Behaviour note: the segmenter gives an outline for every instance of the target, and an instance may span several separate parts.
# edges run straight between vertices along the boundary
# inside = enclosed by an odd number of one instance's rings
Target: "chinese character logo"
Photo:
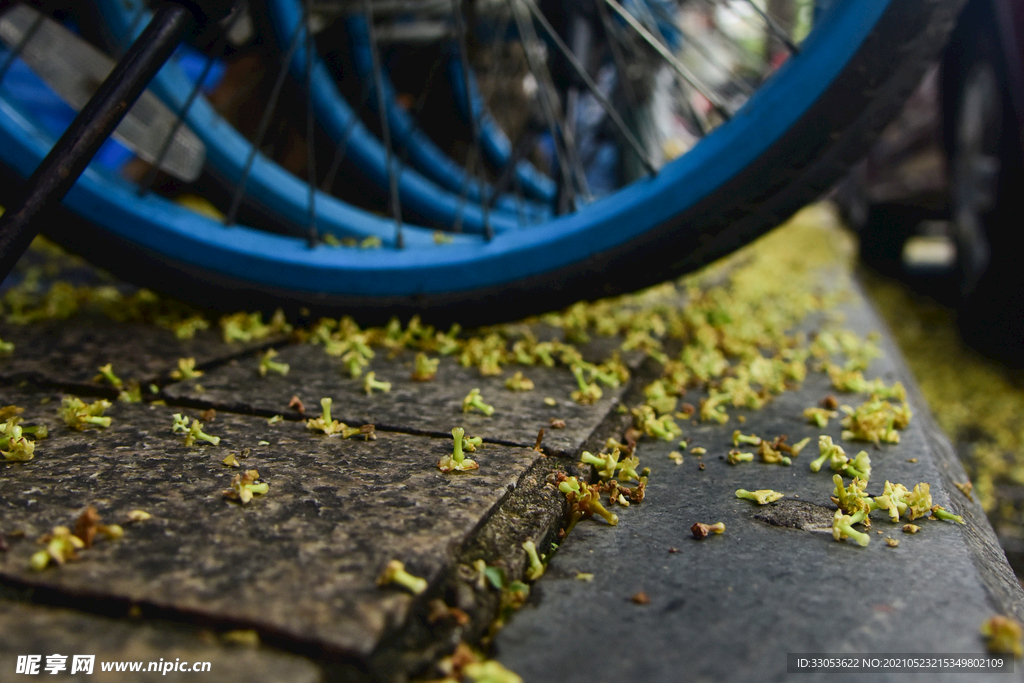
[[[16,674],[38,674],[40,669],[41,655],[19,655],[16,664]]]
[[[72,661],[71,674],[80,673],[93,674],[95,655],[74,655]]]

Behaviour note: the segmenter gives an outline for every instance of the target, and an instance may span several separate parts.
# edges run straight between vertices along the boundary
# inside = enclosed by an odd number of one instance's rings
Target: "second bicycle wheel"
[[[227,308],[276,307],[350,313],[368,320],[420,312],[434,321],[490,322],[557,308],[576,301],[635,290],[704,265],[764,233],[828,187],[863,150],[909,92],[953,25],[960,0],[844,0],[823,11],[803,41],[787,40],[786,60],[765,79],[727,78],[724,88],[706,88],[696,73],[679,82],[700,139],[684,154],[639,179],[621,178],[611,193],[589,201],[579,147],[573,149],[579,95],[586,93],[563,59],[559,78],[558,41],[544,33],[549,25],[566,38],[567,17],[545,5],[546,22],[531,0],[513,0],[505,22],[445,15],[443,2],[408,3],[417,18],[439,13],[444,39],[458,41],[460,30],[512,24],[499,38],[512,34],[531,70],[526,78],[548,99],[532,137],[552,149],[549,168],[565,204],[560,214],[537,224],[515,222],[488,234],[446,234],[435,240],[436,221],[401,222],[402,180],[413,175],[391,146],[385,118],[364,142],[385,155],[385,176],[375,183],[395,216],[381,217],[368,207],[304,192],[315,211],[333,212],[331,220],[355,235],[396,235],[372,250],[337,246],[315,239],[326,219],[318,214],[311,223],[314,232],[226,224],[186,209],[155,192],[140,196],[134,183],[95,167],[85,174],[63,203],[76,219],[54,223],[49,236],[123,277],[199,304]],[[626,8],[611,0],[595,6],[609,34],[596,42],[617,46],[616,62],[623,84],[630,79],[630,65],[669,65],[676,74],[688,74],[663,26],[666,19],[679,19],[691,3],[632,3]],[[54,140],[11,91],[0,85],[0,158],[13,174],[27,177]],[[643,127],[654,98],[644,97],[640,107],[622,107],[619,157],[650,155],[653,146]],[[268,193],[282,190],[271,174],[288,173],[259,152],[254,155],[271,175],[259,181]],[[402,60],[378,50],[370,90],[376,98],[384,67]],[[284,62],[320,46],[296,29],[297,46]],[[729,10],[748,19],[766,16],[737,11],[744,2],[711,3],[712,12]],[[466,196],[464,209],[488,221],[486,204]],[[759,87],[735,109],[729,90],[749,90]],[[469,175],[484,174],[472,151],[464,158]],[[304,7],[307,22],[316,16],[311,5],[290,0],[293,9]],[[302,91],[302,69],[292,69],[294,84]],[[537,65],[552,65],[556,77],[537,72]],[[437,201],[452,201],[451,195],[438,188]],[[417,178],[427,195],[433,191],[427,179]],[[501,185],[500,172],[492,171],[491,183]],[[629,99],[610,97],[613,108]],[[219,135],[199,130],[215,143]],[[222,125],[213,118],[198,125]],[[628,41],[613,37],[634,32]]]

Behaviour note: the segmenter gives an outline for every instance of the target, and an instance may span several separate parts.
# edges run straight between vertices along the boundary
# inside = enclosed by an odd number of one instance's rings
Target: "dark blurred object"
[[[1024,136],[1024,3],[1019,0],[970,0],[941,59],[926,76],[898,119],[887,128],[879,142],[833,193],[849,225],[860,234],[862,261],[882,273],[904,279],[959,309],[958,319],[963,336],[982,350],[1005,359],[1024,360],[1024,268],[1019,260],[1024,244]]]

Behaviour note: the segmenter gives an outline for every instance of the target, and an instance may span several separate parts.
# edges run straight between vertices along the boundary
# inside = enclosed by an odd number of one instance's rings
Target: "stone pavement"
[[[99,662],[210,662],[213,681],[405,680],[414,675],[438,677],[434,664],[461,640],[478,645],[509,600],[473,567],[478,560],[503,572],[506,586],[524,575],[527,539],[547,553],[565,521],[566,498],[553,486],[557,473],[593,475],[576,461],[583,450],[598,451],[609,436],[622,440],[634,407],[662,366],[635,349],[622,355],[633,378],[587,406],[570,399],[576,383],[566,367],[506,365],[501,376],[488,376],[445,355],[433,382],[412,381],[414,349],[392,355],[378,345],[367,369],[393,384],[390,391],[367,394],[324,349],[281,331],[244,343],[225,343],[215,325],[183,341],[163,327],[87,314],[21,325],[0,322],[0,339],[16,344],[13,353],[0,358],[0,404],[24,407],[24,424],[49,427],[31,462],[0,463],[0,680],[14,679],[18,655],[68,655],[68,669],[48,680],[196,680],[197,673],[102,673]],[[800,390],[783,393],[759,411],[740,411],[746,423],[681,422],[689,445],[708,449],[702,457],[686,452],[681,466],[667,458],[677,442],[641,439],[636,454],[652,471],[645,501],[617,511],[618,527],[584,519],[564,540],[523,607],[496,636],[491,654],[528,681],[575,680],[781,679],[787,652],[984,652],[978,626],[996,612],[1024,619],[1024,597],[979,507],[953,485],[967,480],[948,443],[935,428],[893,349],[887,344],[866,375],[907,384],[915,417],[898,445],[872,450],[872,493],[886,480],[930,483],[935,501],[965,516],[966,526],[930,520],[912,537],[875,515],[869,548],[831,540],[831,472],[808,472],[814,444],[788,468],[760,463],[725,464],[732,429],[799,438],[841,434],[837,421],[818,431],[799,416],[830,390],[826,375],[812,372]],[[37,571],[29,567],[39,539],[59,525],[73,527],[87,505],[125,532],[119,540],[99,538],[74,561]],[[109,428],[71,431],[57,415],[62,398],[70,395],[112,400]],[[479,470],[442,474],[436,463],[452,449],[451,429],[460,425],[485,443],[473,456]],[[319,417],[321,397],[333,398],[332,417],[350,425],[374,424],[376,439],[332,437],[306,428],[303,418]],[[383,567],[396,558],[429,585],[422,595],[376,583]],[[235,474],[255,468],[270,490],[243,505],[224,498]],[[93,376],[106,363],[142,388],[143,403],[114,402],[118,391]],[[850,327],[862,334],[880,327],[854,284],[844,305]],[[200,421],[221,443],[188,446],[172,426],[176,412]],[[509,338],[561,339],[562,329],[539,321],[504,329]],[[788,495],[764,509],[731,495],[738,488],[774,488]],[[596,363],[623,341],[591,332],[580,354]],[[291,367],[287,375],[256,373],[263,350],[272,346]],[[495,410],[493,416],[462,412],[462,399],[475,387]],[[695,522],[726,522],[726,534],[695,542],[688,529]],[[655,310],[682,310],[689,294],[680,289],[661,293]],[[194,357],[203,376],[182,381],[172,377],[179,358]],[[96,654],[95,675],[70,674],[71,655]],[[504,380],[520,369],[536,384],[532,391],[509,392]],[[825,278],[842,280],[843,265],[836,262]],[[132,510],[145,510],[151,519],[128,521]],[[703,393],[691,389],[684,399],[696,404]],[[902,541],[896,549],[884,545],[887,535]],[[630,600],[642,590],[650,604]],[[232,453],[239,467],[222,463]]]

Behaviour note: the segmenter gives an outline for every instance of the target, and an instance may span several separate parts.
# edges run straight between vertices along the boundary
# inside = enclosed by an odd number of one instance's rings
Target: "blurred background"
[[[884,132],[882,138],[832,194],[849,228],[857,234],[864,281],[876,305],[887,319],[940,423],[953,440],[973,480],[973,492],[986,508],[1018,577],[1024,572],[1024,326],[1024,269],[1021,265],[1024,197],[1024,42],[1024,3],[1008,0],[970,0],[949,43],[896,120]]]

